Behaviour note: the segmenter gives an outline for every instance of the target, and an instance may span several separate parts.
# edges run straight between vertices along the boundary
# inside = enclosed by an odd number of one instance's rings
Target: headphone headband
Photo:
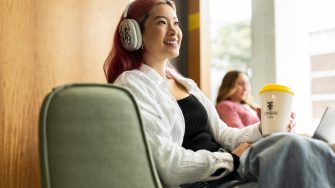
[[[126,7],[123,13],[123,18],[127,18],[128,10],[131,5],[133,2],[129,2]]]

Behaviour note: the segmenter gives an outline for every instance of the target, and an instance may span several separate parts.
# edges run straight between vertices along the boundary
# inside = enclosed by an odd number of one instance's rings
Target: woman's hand
[[[288,128],[288,132],[294,132],[294,129],[296,125],[296,119],[295,121],[296,115],[294,112],[291,112],[291,115],[289,121]]]
[[[238,156],[238,157],[242,157],[241,156],[244,152],[245,151],[251,146],[251,144],[246,142],[244,142],[242,143],[233,150],[232,153]]]
[[[287,128],[288,132],[294,132],[294,127],[295,129],[296,122],[295,117],[296,119],[296,114],[293,112],[291,112],[291,117],[290,115],[289,123]],[[257,108],[256,111],[259,118],[260,121],[261,119],[261,108]]]

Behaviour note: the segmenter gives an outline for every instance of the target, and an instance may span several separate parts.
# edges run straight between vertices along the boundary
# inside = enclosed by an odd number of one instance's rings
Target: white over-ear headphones
[[[133,19],[127,19],[127,15],[128,11],[129,8],[132,3],[129,3],[125,10],[124,9],[123,16],[124,20],[122,20],[119,26],[119,30],[121,42],[124,48],[128,51],[133,51],[137,50],[141,47],[142,43],[142,36],[139,25],[137,21]]]

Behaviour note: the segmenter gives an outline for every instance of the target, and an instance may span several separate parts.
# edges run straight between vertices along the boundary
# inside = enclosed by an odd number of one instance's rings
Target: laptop
[[[330,143],[335,143],[335,107],[331,107],[329,105],[326,109],[314,134],[313,137],[314,138],[325,141],[325,142]]]

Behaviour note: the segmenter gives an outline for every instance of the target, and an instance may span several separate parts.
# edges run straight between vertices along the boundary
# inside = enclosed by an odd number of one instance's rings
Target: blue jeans
[[[241,162],[238,172],[240,178],[228,181],[224,178],[218,180],[206,182],[199,182],[180,186],[183,188],[226,188],[241,185],[240,187],[244,187],[242,184],[249,182],[256,182],[253,184],[249,184],[245,187],[273,188],[320,188],[335,188],[335,155],[328,145],[321,141],[313,139],[307,139],[301,136],[287,133],[277,133],[260,140],[252,145],[240,158]]]
[[[287,133],[278,133],[267,137],[253,144],[247,152],[242,155],[241,159],[241,168],[238,169],[240,176],[247,181],[257,181],[257,187],[262,188],[284,188],[297,188],[295,187],[304,188],[335,188],[335,154],[325,142],[313,139],[307,139],[301,136]]]

